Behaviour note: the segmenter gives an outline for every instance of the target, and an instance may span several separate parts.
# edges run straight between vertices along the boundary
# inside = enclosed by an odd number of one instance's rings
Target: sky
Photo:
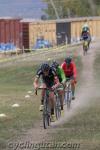
[[[15,17],[19,16],[17,17],[32,18],[37,19],[41,17],[42,14],[44,14],[42,10],[42,9],[46,7],[45,3],[42,2],[42,0],[0,0],[0,17]]]

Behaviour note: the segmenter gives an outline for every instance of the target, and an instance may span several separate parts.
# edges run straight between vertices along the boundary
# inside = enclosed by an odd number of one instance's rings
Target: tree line
[[[99,16],[100,14],[100,0],[41,0],[44,1],[46,3],[46,7],[43,11],[45,12],[46,16],[42,16],[42,19],[57,19],[57,18],[59,19],[72,17],[76,17],[91,16]]]

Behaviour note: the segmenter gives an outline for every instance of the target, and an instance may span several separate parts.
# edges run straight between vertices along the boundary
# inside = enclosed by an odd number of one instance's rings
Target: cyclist
[[[42,87],[46,88],[46,87],[51,89],[52,88],[53,90],[59,86],[60,84],[59,80],[56,74],[55,70],[52,69],[48,63],[43,63],[37,72],[36,75],[35,79],[33,84],[34,84],[35,91],[39,86],[39,78],[42,77],[42,82],[43,80]],[[49,101],[51,108],[51,121],[55,121],[54,108],[54,93],[55,92],[51,91],[49,93]],[[44,110],[43,109],[43,103],[45,91],[43,88],[42,93],[42,98],[41,100],[40,111]],[[58,79],[56,83],[55,82],[55,78]]]
[[[88,42],[88,47],[89,47],[91,40],[90,29],[88,23],[87,25],[87,21],[84,22],[86,22],[82,27],[81,36],[81,40],[87,40]]]
[[[69,55],[66,59],[65,57],[65,60],[62,64],[61,66],[64,71],[66,78],[66,79],[70,79],[71,81],[72,95],[72,96],[73,101],[75,98],[75,94],[74,96],[75,92],[75,86],[77,73],[76,66],[74,62],[70,56]]]
[[[90,28],[88,22],[88,21],[89,20],[85,19],[84,24],[82,26],[81,32],[88,31],[90,32]]]
[[[89,47],[91,40],[91,36],[89,32],[90,31],[84,31],[83,33],[82,31],[81,40],[85,40],[83,41],[87,40],[88,42],[88,47]]]
[[[51,65],[54,70],[55,68],[55,70],[60,82],[60,84],[61,82],[64,86],[66,82],[66,78],[63,70],[59,64],[55,61],[53,61],[52,65]],[[62,90],[59,90],[59,94],[61,102],[61,111],[63,115],[63,105],[64,95],[63,88],[62,86]]]

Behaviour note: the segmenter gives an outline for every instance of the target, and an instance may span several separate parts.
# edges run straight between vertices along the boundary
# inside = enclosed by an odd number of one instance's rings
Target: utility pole
[[[93,0],[88,0],[88,4],[89,3],[92,10],[92,15],[95,16],[96,14],[96,7]]]
[[[50,0],[50,2],[55,12],[56,18],[59,19],[60,19],[60,18],[57,11],[56,7],[53,1],[54,0]]]

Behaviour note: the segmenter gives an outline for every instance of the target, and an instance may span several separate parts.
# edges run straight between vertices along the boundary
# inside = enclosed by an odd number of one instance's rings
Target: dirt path
[[[42,121],[38,124],[35,125],[37,126],[27,132],[23,137],[18,139],[18,142],[26,142],[33,143],[38,142],[36,143],[47,141],[48,139],[49,134],[52,132],[53,133],[58,131],[56,130],[60,130],[62,129],[58,126],[70,120],[70,118],[77,114],[78,113],[78,109],[87,107],[92,97],[92,93],[93,93],[95,89],[96,92],[96,86],[94,82],[93,69],[93,65],[96,53],[97,53],[100,47],[99,43],[97,42],[92,44],[90,50],[89,50],[87,55],[85,56],[84,57],[82,51],[78,52],[82,59],[83,66],[82,77],[81,75],[82,84],[80,89],[76,94],[77,99],[72,104],[72,109],[68,112],[65,111],[65,114],[63,118],[62,118],[58,121],[52,124],[50,128],[48,130],[44,130],[42,125]],[[49,139],[50,141],[50,138]]]
[[[83,69],[81,79],[82,82],[81,87],[76,94],[76,102],[75,100],[72,104],[72,108],[71,111],[68,112],[68,111],[65,112],[65,116],[62,118],[57,122],[52,125],[56,126],[61,125],[61,124],[66,122],[70,120],[71,118],[72,117],[78,113],[78,110],[84,107],[84,109],[88,107],[89,104],[90,106],[90,101],[94,95],[93,94],[97,95],[98,93],[99,95],[99,90],[98,92],[96,86],[95,82],[93,73],[94,73],[93,69],[94,61],[95,58],[97,53],[98,53],[97,51],[99,50],[100,46],[98,43],[94,43],[93,45],[92,43],[90,50],[89,50],[87,55],[85,56],[84,57],[81,51],[79,54],[80,55],[82,59]]]

